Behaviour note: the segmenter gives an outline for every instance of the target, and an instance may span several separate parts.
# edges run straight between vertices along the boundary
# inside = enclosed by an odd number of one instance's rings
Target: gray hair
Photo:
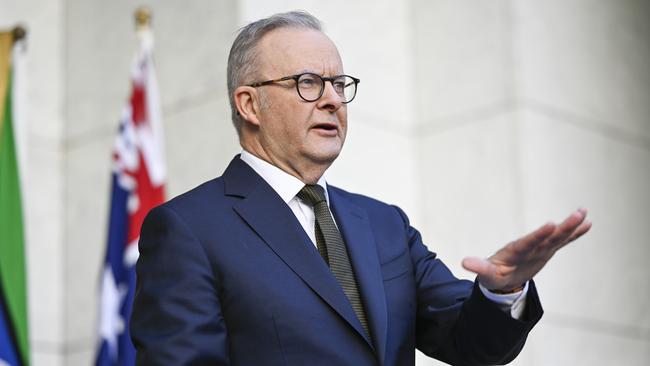
[[[322,26],[320,21],[315,17],[304,11],[290,11],[292,12],[281,13],[253,22],[241,28],[230,50],[227,68],[227,84],[232,116],[232,121],[239,135],[242,123],[241,116],[238,114],[234,99],[234,90],[238,87],[252,81],[258,68],[259,55],[256,49],[257,45],[264,35],[277,28],[303,28],[316,30],[322,32]]]

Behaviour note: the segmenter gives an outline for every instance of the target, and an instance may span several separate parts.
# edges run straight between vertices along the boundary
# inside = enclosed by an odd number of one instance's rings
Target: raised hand
[[[559,249],[583,235],[591,228],[591,222],[586,219],[587,210],[581,208],[573,213],[560,224],[548,223],[536,230],[506,245],[489,258],[467,257],[463,259],[462,264],[464,268],[478,275],[478,281],[487,289],[507,292],[518,288],[527,281],[533,278]]]

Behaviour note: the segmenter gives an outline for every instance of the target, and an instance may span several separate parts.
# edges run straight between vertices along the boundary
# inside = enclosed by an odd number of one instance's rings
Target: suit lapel
[[[315,292],[355,329],[366,340],[362,327],[340,286],[297,220],[291,210],[275,191],[245,163],[236,156],[224,173],[225,194],[242,197],[242,200],[233,205],[234,209],[281,259]]]
[[[384,359],[387,335],[387,309],[384,289],[376,247],[369,220],[365,211],[348,200],[336,189],[328,189],[330,204],[338,226],[345,241],[355,274],[369,322],[374,345],[381,364],[385,363]]]

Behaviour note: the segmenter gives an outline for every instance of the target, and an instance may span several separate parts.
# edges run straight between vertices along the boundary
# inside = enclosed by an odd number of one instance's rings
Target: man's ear
[[[234,99],[237,110],[242,119],[255,125],[260,125],[259,116],[260,109],[259,96],[255,88],[247,86],[240,86],[234,90]]]

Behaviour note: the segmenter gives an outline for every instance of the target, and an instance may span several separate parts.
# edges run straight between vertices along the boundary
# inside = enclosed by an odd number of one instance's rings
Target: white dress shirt
[[[301,180],[287,173],[275,166],[243,150],[239,158],[245,162],[271,186],[281,198],[290,208],[311,240],[314,246],[316,246],[315,224],[315,215],[312,206],[301,200],[297,195],[305,185]],[[325,180],[322,176],[317,183],[324,189],[326,200],[329,207],[329,199]]]
[[[314,246],[316,246],[315,224],[315,215],[312,206],[302,201],[297,195],[305,185],[301,180],[287,173],[275,166],[263,160],[244,150],[242,150],[240,157],[247,164],[269,184],[290,208],[311,240]],[[519,319],[524,311],[526,302],[526,294],[528,290],[528,283],[526,283],[524,289],[519,292],[511,294],[496,294],[491,292],[479,284],[479,287],[486,297],[497,304],[504,312],[509,312],[513,318]],[[329,207],[329,198],[325,179],[322,176],[317,183],[324,189],[326,200]]]

